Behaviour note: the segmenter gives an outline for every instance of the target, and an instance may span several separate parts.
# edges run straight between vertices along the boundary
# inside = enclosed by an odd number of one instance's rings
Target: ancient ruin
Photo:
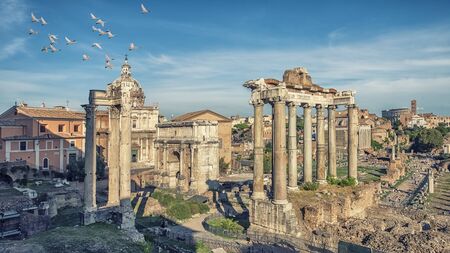
[[[121,76],[112,83],[108,85],[107,90],[91,90],[89,96],[89,104],[83,106],[86,111],[86,131],[85,154],[85,166],[86,176],[84,182],[84,203],[83,224],[86,225],[108,219],[115,219],[120,225],[122,229],[134,231],[134,215],[130,202],[131,192],[130,188],[131,140],[131,120],[130,116],[132,107],[142,106],[144,102],[144,95],[139,83],[131,77],[130,67],[126,58],[121,71]],[[96,158],[97,154],[96,147],[96,108],[100,106],[109,106],[109,141],[108,164],[109,168],[108,187],[108,204],[104,207],[97,207],[96,200]]]
[[[263,228],[278,233],[298,234],[298,227],[295,212],[288,200],[288,190],[294,191],[298,189],[297,166],[296,120],[297,116],[296,110],[299,105],[304,108],[304,144],[303,151],[304,183],[310,183],[316,181],[321,184],[326,184],[327,177],[333,178],[337,176],[336,167],[336,150],[335,111],[338,106],[348,106],[348,177],[357,180],[357,161],[358,131],[357,110],[353,91],[338,91],[334,89],[323,88],[313,83],[311,77],[305,68],[295,68],[291,70],[286,70],[281,81],[274,79],[265,79],[251,80],[244,83],[244,87],[249,88],[252,92],[250,102],[254,108],[254,174],[252,202],[250,208],[250,220],[252,229]],[[273,113],[273,132],[272,136],[273,150],[272,188],[269,196],[265,194],[263,179],[263,138],[262,134],[263,108],[265,104],[271,104]],[[313,178],[312,122],[311,109],[316,107],[317,115],[317,134],[316,139],[317,145],[316,174]],[[326,169],[327,153],[325,142],[324,111],[326,107],[328,111],[328,170]],[[286,150],[286,129],[285,114],[286,106],[288,106],[288,146]],[[286,173],[286,163],[288,167],[288,177]]]

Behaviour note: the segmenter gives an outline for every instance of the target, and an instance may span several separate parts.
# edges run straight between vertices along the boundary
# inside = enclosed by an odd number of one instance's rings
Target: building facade
[[[12,107],[0,115],[0,160],[5,161],[12,161],[25,160],[29,167],[41,170],[51,170],[57,172],[64,173],[68,164],[81,158],[84,152],[84,114],[79,112],[72,111],[64,107],[59,106],[54,108],[38,107],[31,107],[23,103]]]

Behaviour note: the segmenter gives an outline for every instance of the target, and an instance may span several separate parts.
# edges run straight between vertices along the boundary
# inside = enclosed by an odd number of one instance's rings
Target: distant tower
[[[417,104],[415,99],[413,100],[411,100],[411,111],[412,115],[416,115],[417,113]]]

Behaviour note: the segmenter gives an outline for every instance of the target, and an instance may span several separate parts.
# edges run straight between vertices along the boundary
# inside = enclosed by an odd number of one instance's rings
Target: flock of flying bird
[[[97,17],[92,13],[90,13],[91,19],[96,22],[92,27],[92,32],[97,32],[99,36],[106,36],[110,39],[117,36],[110,31],[112,30],[103,30],[106,22],[102,19]],[[49,52],[54,53],[62,50],[55,47],[58,40],[58,36],[53,34],[48,34],[49,44],[50,45],[42,47],[41,51],[45,53]],[[43,26],[48,24],[46,20],[42,17],[38,18],[31,12],[31,19],[32,23],[39,23]],[[105,68],[109,69],[113,68],[112,62],[113,58],[112,58],[107,54],[105,54]],[[66,45],[69,46],[77,43],[77,41],[69,38],[65,36]],[[97,42],[93,42],[91,46],[99,50],[103,50],[101,44]],[[146,15],[150,11],[141,3],[141,13]],[[28,33],[30,36],[37,35],[39,32],[31,28],[30,28]],[[132,41],[127,50],[132,51],[137,49],[137,47]],[[82,56],[82,60],[86,61],[90,60],[90,56],[85,53]]]

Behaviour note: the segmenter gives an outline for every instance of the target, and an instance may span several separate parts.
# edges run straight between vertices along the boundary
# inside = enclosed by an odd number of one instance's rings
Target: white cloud
[[[7,44],[3,46],[4,47],[0,49],[0,61],[8,58],[17,54],[18,53],[22,53],[26,52],[25,47],[25,38],[22,38],[18,37],[20,38],[15,38]]]
[[[450,104],[444,102],[450,97],[450,53],[445,50],[450,40],[450,28],[445,26],[384,34],[375,38],[358,42],[342,43],[338,46],[323,46],[310,49],[300,48],[284,48],[273,45],[280,49],[264,50],[226,50],[155,56],[151,55],[137,59],[137,63],[134,71],[141,79],[147,94],[151,94],[151,98],[160,102],[162,110],[167,107],[171,113],[181,113],[193,107],[213,107],[226,114],[239,113],[252,113],[247,103],[249,92],[240,86],[245,80],[263,77],[272,77],[280,79],[285,69],[300,66],[307,67],[315,82],[324,86],[356,90],[358,102],[361,107],[367,107],[377,114],[384,108],[408,105],[410,99],[416,98],[421,106],[438,113],[450,113]]]
[[[26,8],[25,4],[23,0],[2,0],[0,3],[0,30],[7,30],[11,29],[14,25],[16,25],[25,21],[27,16],[26,12]]]

